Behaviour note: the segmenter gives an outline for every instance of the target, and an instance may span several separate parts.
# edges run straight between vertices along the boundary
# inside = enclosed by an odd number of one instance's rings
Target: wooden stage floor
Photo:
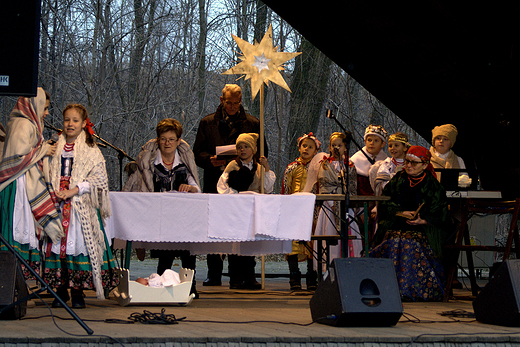
[[[98,301],[92,291],[87,291],[87,308],[74,311],[94,331],[94,335],[87,335],[84,329],[63,309],[50,309],[41,301],[35,301],[21,320],[0,321],[0,347],[15,346],[118,346],[229,347],[311,347],[425,346],[437,347],[448,346],[511,346],[520,345],[520,328],[513,328],[482,324],[471,318],[443,316],[443,312],[473,312],[468,290],[456,290],[455,295],[466,295],[466,298],[453,300],[448,303],[403,303],[404,313],[397,325],[392,327],[362,328],[329,326],[312,322],[309,303],[313,293],[304,291],[295,293],[288,290],[287,280],[266,279],[266,290],[256,291],[230,291],[227,286],[217,287],[198,287],[201,297],[187,306],[119,306],[112,296],[108,300]],[[166,314],[185,319],[174,325],[155,325],[139,323],[122,324],[133,313],[141,313],[145,310],[159,314],[163,307]],[[45,297],[44,301],[50,306],[53,298]]]

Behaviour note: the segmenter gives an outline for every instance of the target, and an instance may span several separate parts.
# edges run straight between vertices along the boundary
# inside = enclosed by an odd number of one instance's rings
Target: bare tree
[[[158,121],[167,117],[179,118],[184,128],[183,138],[192,144],[201,117],[215,110],[223,83],[234,83],[239,76],[224,76],[220,74],[238,62],[237,47],[230,34],[234,34],[249,42],[262,39],[269,24],[273,26],[273,41],[281,51],[303,51],[302,55],[286,64],[283,74],[292,90],[292,95],[275,85],[265,89],[265,130],[270,149],[269,156],[271,167],[280,179],[287,164],[297,157],[296,139],[304,132],[314,131],[326,146],[329,133],[339,130],[337,125],[324,117],[325,108],[333,108],[339,121],[352,132],[357,142],[362,142],[363,129],[371,122],[381,122],[390,133],[404,129],[415,143],[420,140],[411,129],[345,72],[329,60],[259,0],[42,0],[39,85],[52,94],[49,122],[60,129],[62,122],[61,110],[70,102],[87,105],[96,133],[133,157],[137,155],[142,145],[155,136],[155,127]],[[120,173],[118,153],[110,148],[102,149],[106,159],[112,189],[118,189]],[[4,124],[17,99],[12,97],[0,97],[0,122]],[[238,83],[244,87],[244,105],[253,115],[258,115],[258,106],[252,105],[248,82],[239,78]]]
[[[302,38],[301,47],[302,54],[296,57],[296,65],[291,85],[292,92],[287,135],[287,141],[289,145],[289,156],[295,159],[298,155],[296,143],[298,137],[305,133],[317,128],[319,121],[319,117],[322,112],[325,98],[325,93],[330,71],[331,61],[305,38]]]
[[[198,95],[199,111],[204,109],[205,96],[206,74],[206,54],[207,32],[207,23],[206,0],[199,0],[199,36],[197,48],[197,54],[196,59],[198,75]]]

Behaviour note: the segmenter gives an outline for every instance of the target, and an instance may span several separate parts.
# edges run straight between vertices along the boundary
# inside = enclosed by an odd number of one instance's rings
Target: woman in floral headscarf
[[[378,209],[379,225],[370,254],[371,257],[386,258],[393,259],[398,280],[401,296],[404,301],[441,301],[444,293],[444,272],[440,260],[442,256],[441,247],[445,240],[448,228],[448,207],[446,193],[435,177],[435,173],[430,162],[431,154],[426,148],[419,146],[411,146],[406,154],[404,170],[397,173],[383,189],[383,195],[390,196],[391,200],[380,203]],[[419,212],[413,216],[420,206]]]
[[[58,241],[64,235],[57,209],[55,195],[50,183],[49,170],[49,156],[53,155],[56,150],[56,146],[44,140],[42,133],[44,117],[48,114],[49,100],[43,88],[38,88],[36,97],[19,97],[16,105],[10,115],[7,126],[3,156],[0,166],[0,232],[7,240],[38,273],[40,265],[39,240],[46,234],[52,241]],[[28,271],[24,268],[24,276],[29,277]],[[0,243],[0,251],[7,248]]]

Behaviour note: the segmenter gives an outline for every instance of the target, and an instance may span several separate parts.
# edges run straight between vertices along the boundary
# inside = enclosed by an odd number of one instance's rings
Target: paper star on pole
[[[270,25],[266,33],[260,42],[253,45],[242,39],[232,34],[232,36],[242,52],[242,56],[239,57],[242,61],[222,74],[244,74],[246,80],[251,78],[251,90],[253,101],[264,81],[267,85],[269,80],[282,87],[290,92],[291,90],[283,78],[279,71],[284,69],[282,65],[293,58],[302,53],[300,52],[294,53],[278,52],[277,47],[273,47],[272,26]]]

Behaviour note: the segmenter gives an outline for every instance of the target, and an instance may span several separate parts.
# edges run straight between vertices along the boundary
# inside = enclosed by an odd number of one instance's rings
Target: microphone
[[[335,156],[338,161],[342,158],[340,158],[339,149],[335,147],[334,147],[333,151]]]
[[[53,145],[58,142],[59,138],[59,137],[58,133],[53,133],[49,141],[51,145]]]

